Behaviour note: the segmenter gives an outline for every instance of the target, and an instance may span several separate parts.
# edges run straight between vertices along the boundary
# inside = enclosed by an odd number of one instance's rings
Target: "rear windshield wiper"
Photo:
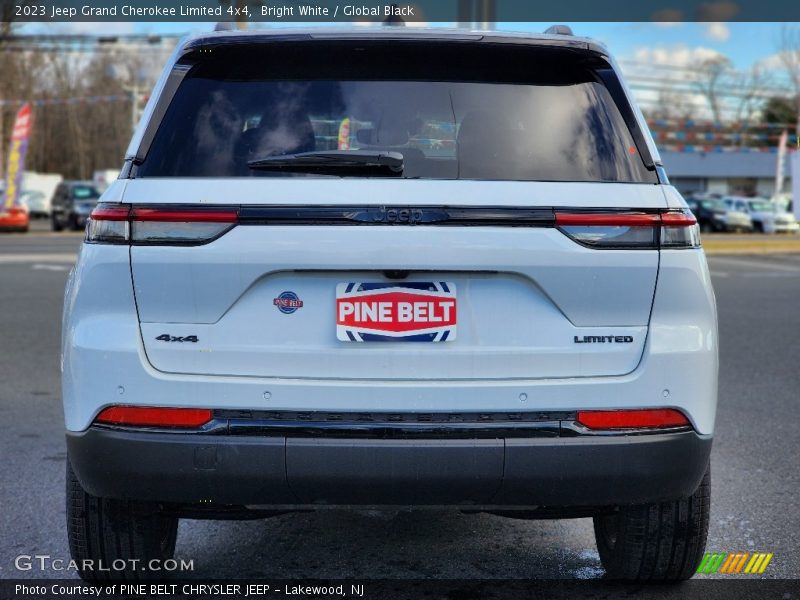
[[[400,176],[403,171],[403,156],[400,152],[388,151],[348,150],[328,150],[269,156],[248,161],[248,167],[252,169],[265,170],[316,173],[339,175],[369,175]]]

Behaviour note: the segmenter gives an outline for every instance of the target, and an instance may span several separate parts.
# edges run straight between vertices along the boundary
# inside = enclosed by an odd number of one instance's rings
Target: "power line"
[[[681,86],[670,86],[663,81],[656,78],[629,78],[628,81],[630,86],[634,89],[689,95],[704,94],[704,91],[697,87],[693,87],[689,84]],[[780,90],[776,88],[768,88],[748,91],[729,87],[720,87],[715,89],[716,96],[725,97],[747,98],[756,99],[769,99],[777,95],[781,95],[778,91],[789,92],[786,90]]]
[[[50,52],[54,51],[69,52],[100,52],[134,48],[138,51],[147,50],[159,51],[174,46],[182,36],[171,34],[164,35],[130,34],[111,36],[95,36],[82,34],[38,35],[13,35],[0,37],[0,47],[3,51],[22,52]]]

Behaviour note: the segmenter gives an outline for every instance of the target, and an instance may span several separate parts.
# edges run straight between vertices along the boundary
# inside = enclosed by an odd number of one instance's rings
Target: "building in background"
[[[696,152],[659,150],[671,182],[681,193],[700,192],[727,194],[760,195],[769,198],[774,194],[776,168],[778,160],[777,152]],[[784,191],[792,190],[790,161],[784,161]]]

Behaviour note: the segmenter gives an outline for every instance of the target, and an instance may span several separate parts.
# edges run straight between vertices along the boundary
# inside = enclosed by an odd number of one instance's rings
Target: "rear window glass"
[[[382,68],[383,77],[352,77],[358,69],[349,68],[343,78],[332,67],[315,77],[306,76],[314,69],[298,68],[301,78],[286,77],[286,65],[277,79],[269,67],[225,69],[222,63],[196,65],[179,85],[145,159],[137,171],[136,177],[272,177],[305,176],[309,174],[254,170],[248,167],[248,161],[279,155],[328,150],[368,150],[400,152],[404,160],[403,178],[570,181],[654,182],[654,175],[645,168],[631,135],[607,88],[588,70],[570,66],[554,77],[552,63],[538,73],[535,63],[515,77],[504,74],[496,80],[446,78],[437,72],[431,81],[423,73],[402,73],[403,79],[385,76],[393,69]]]
[[[79,200],[91,199],[95,199],[99,198],[99,193],[95,188],[88,186],[76,186],[72,188],[72,198]]]

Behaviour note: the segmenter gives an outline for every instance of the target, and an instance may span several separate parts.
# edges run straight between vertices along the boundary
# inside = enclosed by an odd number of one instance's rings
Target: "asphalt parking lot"
[[[800,254],[712,256],[710,262],[719,309],[721,350],[720,401],[713,457],[712,517],[708,551],[769,551],[775,555],[763,577],[800,579],[800,402],[797,391],[800,386]],[[268,520],[248,522],[181,522],[176,554],[195,561],[195,575],[210,578],[243,577],[290,578],[510,578],[602,578],[590,520],[526,522],[487,515],[469,515],[453,512],[323,512],[286,515]],[[36,232],[25,235],[0,235],[0,469],[0,541],[0,578],[75,576],[60,572],[17,571],[13,560],[20,554],[43,554],[68,559],[63,501],[65,451],[59,380],[59,345],[62,294],[67,275],[80,243],[80,234]]]

